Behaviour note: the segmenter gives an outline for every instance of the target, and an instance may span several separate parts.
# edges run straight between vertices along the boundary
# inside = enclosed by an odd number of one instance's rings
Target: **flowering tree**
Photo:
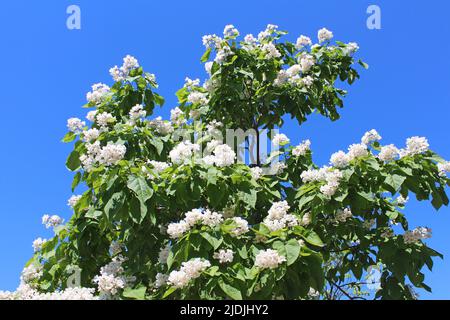
[[[450,165],[429,149],[427,139],[420,137],[409,138],[404,148],[380,144],[381,136],[374,130],[367,132],[358,143],[332,155],[329,166],[318,167],[313,163],[309,140],[293,147],[287,135],[276,133],[283,125],[283,116],[289,115],[302,125],[313,111],[337,121],[346,91],[336,87],[340,83],[352,84],[358,77],[354,55],[359,47],[354,43],[331,42],[333,34],[325,28],[318,31],[318,44],[301,35],[295,43],[280,40],[285,33],[270,25],[256,37],[248,35],[240,42],[238,30],[228,24],[222,37],[211,35],[202,37],[206,50],[201,59],[209,76],[205,83],[187,78],[184,87],[177,92],[179,106],[172,110],[170,121],[151,117],[154,107],[165,102],[155,91],[157,84],[154,75],[144,72],[134,57],[126,56],[122,66],[110,69],[115,85],[95,84],[87,95],[88,124],[77,118],[68,119],[69,132],[62,141],[76,143],[65,165],[75,173],[72,192],[82,183],[87,191],[68,200],[75,213],[66,224],[57,216],[43,216],[43,224],[56,232],[52,240],[37,239],[33,244],[35,252],[22,273],[21,284],[16,293],[2,292],[0,297],[11,299],[242,299],[310,299],[365,298],[364,284],[373,269],[378,271],[375,299],[415,299],[413,287],[431,290],[424,282],[423,267],[432,268],[434,256],[442,256],[421,241],[431,236],[431,230],[424,227],[410,228],[403,210],[410,194],[420,200],[429,200],[436,209],[449,203],[445,190],[450,181],[447,175]],[[254,131],[235,144],[224,139],[228,130]],[[263,142],[269,136],[277,148],[266,157]],[[242,147],[253,154],[252,160],[241,160]],[[367,69],[367,64],[359,60],[358,64]]]

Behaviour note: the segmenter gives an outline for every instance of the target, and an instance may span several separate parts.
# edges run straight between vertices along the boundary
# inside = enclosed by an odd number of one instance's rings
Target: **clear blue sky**
[[[199,60],[203,50],[201,36],[208,33],[221,33],[225,24],[233,24],[243,33],[258,33],[270,22],[289,32],[291,41],[302,33],[315,38],[318,29],[325,26],[334,32],[336,40],[359,42],[360,54],[370,65],[370,69],[362,73],[362,79],[351,88],[341,120],[334,123],[316,116],[312,118],[300,129],[293,123],[287,125],[284,132],[295,142],[309,137],[312,141],[315,161],[324,165],[333,152],[359,140],[364,131],[375,128],[382,134],[384,143],[392,143],[402,146],[407,137],[417,135],[428,137],[431,147],[450,160],[450,144],[448,124],[450,117],[450,42],[449,1],[334,1],[328,0],[304,1],[300,0],[254,1],[169,1],[165,0],[89,1],[2,1],[0,8],[0,28],[2,72],[0,79],[0,101],[3,120],[0,131],[2,141],[0,163],[2,170],[0,184],[0,289],[16,289],[23,264],[32,254],[31,242],[37,237],[51,237],[39,222],[44,213],[56,213],[68,218],[71,214],[66,202],[70,195],[71,174],[63,165],[72,146],[59,143],[66,130],[66,119],[73,116],[83,117],[86,111],[79,107],[85,103],[85,94],[95,82],[111,83],[108,70],[127,54],[136,56],[145,69],[157,75],[161,94],[166,97],[166,108],[156,111],[165,117],[176,102],[175,91],[183,84],[185,76],[204,78],[204,70]],[[425,225],[433,228],[433,237],[428,243],[446,256],[445,260],[436,260],[433,274],[428,274],[426,282],[434,289],[433,294],[421,293],[422,298],[450,299],[450,208],[435,212],[430,204],[411,201],[407,210],[412,226]],[[71,3],[81,6],[82,30],[67,30],[66,25],[66,9]],[[371,4],[379,5],[382,12],[382,30],[366,29],[366,9]]]

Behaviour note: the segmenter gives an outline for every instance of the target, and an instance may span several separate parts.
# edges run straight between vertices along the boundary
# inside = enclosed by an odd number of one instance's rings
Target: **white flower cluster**
[[[255,266],[262,269],[268,269],[266,268],[272,269],[276,268],[282,263],[286,261],[286,258],[278,253],[276,250],[270,249],[266,249],[268,250],[263,250],[258,253],[255,258]]]
[[[288,213],[290,207],[286,201],[279,201],[281,202],[276,202],[272,204],[271,208],[269,209],[268,214],[264,220],[263,223],[268,227],[271,232],[276,231],[287,227],[291,227],[295,226],[299,224],[299,222],[296,216]]]
[[[99,130],[95,128],[92,128],[85,131],[83,131],[83,141],[86,142],[91,142],[96,140],[99,136],[100,135],[100,131]]]
[[[345,210],[339,210],[336,214],[335,218],[337,222],[345,222],[352,217],[352,213],[350,209],[348,208],[343,209]]]
[[[100,274],[94,277],[93,282],[97,284],[100,295],[103,299],[107,299],[112,297],[117,294],[119,290],[125,288],[128,282],[127,278],[123,274],[124,270],[122,265],[125,260],[126,259],[119,255],[113,258],[111,262],[104,266],[100,270]]]
[[[68,200],[67,205],[72,208],[76,207],[75,206],[81,198],[83,196],[81,195],[72,195]]]
[[[177,125],[180,125],[186,121],[184,118],[184,114],[182,110],[180,108],[176,107],[170,111],[171,115],[171,122]]]
[[[302,143],[292,149],[292,155],[296,156],[297,157],[306,155],[309,150],[310,152],[310,148],[311,144],[310,140],[304,140],[306,141],[302,141]]]
[[[186,77],[185,80],[184,88],[187,88],[190,92],[194,87],[198,87],[200,84],[200,80],[198,78],[193,80],[188,77]],[[213,67],[211,66],[213,65],[209,64],[210,67],[208,68]],[[205,68],[207,68],[206,65],[205,63]]]
[[[262,175],[263,171],[262,168],[258,167],[252,167],[250,170],[251,175],[254,180],[258,180]]]
[[[404,197],[400,195],[401,196],[398,196],[396,200],[396,204],[400,206],[403,206],[408,202],[409,198],[409,197],[404,198]]]
[[[22,283],[19,287],[15,292],[8,292],[0,291],[0,300],[47,300],[51,301],[56,300],[97,300],[97,298],[94,294],[95,289],[91,288],[87,288],[75,287],[67,288],[63,290],[50,293],[41,293],[36,290],[30,286],[26,284]]]
[[[217,252],[214,253],[213,256],[214,259],[219,260],[219,263],[223,264],[232,262],[234,258],[234,254],[233,250],[229,249],[223,250],[225,249],[222,249]]]
[[[320,192],[329,197],[335,194],[339,186],[339,183],[343,176],[341,171],[325,166],[319,169],[312,169],[301,172],[301,178],[304,183],[319,181],[323,181],[327,183],[320,187]]]
[[[169,121],[165,121],[160,117],[158,117],[148,122],[149,126],[154,129],[160,134],[164,136],[173,132],[174,130],[173,126],[172,125]]]
[[[182,141],[169,152],[169,156],[173,164],[182,164],[187,162],[193,157],[194,153],[199,151],[200,150],[200,146],[198,144],[194,144],[189,141]]]
[[[214,60],[216,63],[221,64],[222,64],[226,61],[227,57],[231,56],[233,53],[229,46],[225,46],[218,50],[218,51]]]
[[[402,157],[407,156],[412,156],[424,153],[424,152],[428,151],[429,147],[429,143],[425,137],[419,137],[415,136],[415,137],[408,138],[406,141],[406,149],[402,149],[400,152],[400,156]]]
[[[388,162],[394,160],[398,157],[399,153],[399,150],[395,145],[391,144],[382,147],[378,155],[378,158],[382,161]]]
[[[237,37],[239,34],[239,32],[233,25],[229,24],[231,25],[226,25],[224,29],[223,34],[226,37],[224,38],[228,38]]]
[[[129,116],[132,123],[134,123],[139,120],[146,117],[146,112],[141,104],[137,104],[130,109]]]
[[[187,262],[183,262],[181,267],[179,271],[172,271],[169,276],[166,283],[177,288],[182,288],[186,286],[190,281],[199,277],[201,273],[211,266],[210,262],[207,260],[203,260],[199,258],[195,258]]]
[[[426,239],[431,238],[432,234],[432,230],[430,228],[424,227],[419,227],[415,229],[411,231],[411,230],[406,231],[404,235],[403,234],[404,241],[407,245],[408,244],[414,243],[422,239]]]
[[[84,127],[86,123],[78,118],[69,118],[67,121],[67,126],[68,130],[76,134],[78,134],[82,132]]]
[[[315,59],[312,55],[304,53],[303,53],[298,57],[298,61],[300,65],[300,69],[302,73],[308,72],[314,65],[315,63]]]
[[[333,33],[327,29],[325,28],[323,28],[318,31],[318,37],[319,43],[320,43],[331,40],[333,37]]]
[[[91,103],[98,104],[102,103],[108,95],[110,92],[110,87],[105,84],[101,83],[97,83],[97,84],[92,85],[92,91],[87,93],[86,96],[87,101]]]
[[[226,144],[221,144],[214,146],[214,145],[217,140],[213,140],[214,144],[210,144],[206,147],[213,148],[213,155],[205,156],[202,160],[205,164],[212,165],[214,164],[219,167],[224,167],[229,166],[234,164],[236,157],[235,152]]]
[[[248,232],[249,231],[248,222],[244,219],[240,217],[233,217],[232,220],[236,226],[237,227],[232,230],[231,231],[231,235],[235,237],[238,237]]]
[[[45,214],[42,218],[42,224],[44,224],[47,229],[51,227],[55,227],[60,225],[62,224],[64,220],[60,217],[57,215],[52,215],[52,216]]]
[[[359,48],[358,44],[354,42],[351,42],[347,44],[344,50],[344,53],[349,56],[352,56]]]
[[[162,273],[157,273],[154,284],[153,284],[155,288],[159,288],[163,286],[167,283],[169,276]]]
[[[259,41],[263,41],[269,38],[273,33],[277,31],[278,27],[277,25],[272,24],[268,24],[265,30],[260,32],[258,35],[258,39]]]
[[[126,152],[126,148],[123,144],[108,142],[107,146],[101,147],[99,141],[94,142],[96,143],[86,143],[87,153],[80,156],[80,160],[84,169],[89,172],[93,168],[95,164],[99,163],[108,166],[114,165],[124,158]]]
[[[266,59],[273,59],[281,57],[281,54],[273,43],[269,42],[271,43],[267,43],[262,46],[262,51],[266,53],[265,54]]]
[[[96,123],[100,126],[103,131],[105,131],[107,130],[109,125],[115,123],[117,120],[113,115],[107,112],[103,112],[101,113],[96,115],[95,120],[96,118]]]
[[[214,34],[212,35],[204,35],[202,38],[202,42],[205,47],[210,48],[220,48],[222,40],[221,38]]]
[[[274,145],[278,145],[283,146],[289,143],[290,141],[290,139],[284,134],[277,134],[273,137],[272,141]]]
[[[447,172],[450,172],[450,161],[442,163],[438,163],[437,168],[438,166],[438,171],[440,176],[445,177],[447,174]]]
[[[187,100],[189,103],[202,105],[206,105],[208,102],[207,94],[197,91],[193,91],[189,93]]]
[[[147,162],[151,167],[151,172],[144,166],[142,167],[142,171],[146,174],[149,179],[153,179],[154,177],[158,175],[169,167],[171,166],[168,163],[164,162],[157,161],[153,160],[148,160]]]
[[[87,119],[92,122],[95,122],[96,114],[97,114],[97,110],[92,110],[88,112],[86,116],[86,120]]]
[[[181,237],[193,227],[198,224],[201,224],[212,228],[220,224],[223,220],[222,214],[208,210],[194,209],[185,213],[185,218],[177,223],[170,223],[167,229],[167,233],[172,239],[176,239]]]
[[[296,44],[296,48],[299,50],[306,46],[308,46],[312,45],[312,42],[310,38],[306,36],[302,35],[297,39]]]
[[[43,274],[41,265],[30,264],[30,265],[25,267],[22,271],[21,276],[20,278],[21,282],[28,284],[33,281],[39,279],[42,275]]]
[[[362,143],[366,145],[370,145],[372,143],[381,140],[382,138],[375,129],[373,129],[365,133],[361,140]]]
[[[47,239],[43,239],[40,237],[33,241],[32,246],[34,250],[34,252],[37,252],[41,250],[43,245],[47,242]]]
[[[131,70],[138,68],[139,66],[137,59],[129,55],[127,55],[127,56],[123,58],[123,65],[119,68],[117,65],[110,69],[110,73],[114,81],[121,81],[125,80],[128,76]]]

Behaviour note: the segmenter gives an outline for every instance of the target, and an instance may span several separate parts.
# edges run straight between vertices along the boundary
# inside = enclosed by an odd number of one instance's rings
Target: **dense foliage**
[[[150,117],[156,105],[163,105],[164,100],[157,92],[155,76],[144,71],[135,58],[127,55],[122,66],[110,69],[115,85],[96,84],[87,95],[90,125],[75,117],[68,120],[69,133],[62,140],[67,143],[76,142],[66,164],[75,174],[71,189],[86,188],[84,193],[68,200],[75,213],[65,225],[58,216],[43,216],[43,224],[54,228],[55,236],[50,240],[38,239],[34,242],[35,253],[23,272],[21,285],[15,293],[2,293],[2,297],[25,299],[87,298],[124,299],[309,299],[365,298],[367,277],[375,267],[379,271],[376,292],[368,297],[387,299],[415,299],[413,287],[431,290],[424,282],[423,267],[433,267],[433,257],[442,255],[427,246],[423,240],[431,236],[431,230],[424,227],[410,228],[404,210],[408,196],[414,195],[419,200],[430,200],[436,210],[449,202],[445,189],[450,183],[446,173],[450,165],[430,150],[426,138],[411,137],[402,149],[380,143],[381,138],[375,130],[368,131],[360,142],[332,155],[329,166],[319,167],[313,163],[309,140],[293,147],[285,134],[273,134],[283,126],[283,116],[289,115],[301,125],[313,111],[333,120],[338,120],[346,91],[337,86],[344,83],[351,84],[359,78],[356,67],[368,67],[363,61],[355,61],[356,43],[331,42],[333,34],[324,28],[318,31],[319,43],[313,45],[310,38],[301,35],[295,43],[281,40],[284,33],[272,24],[256,37],[249,35],[238,42],[239,32],[232,26],[226,26],[223,38],[211,34],[202,39],[207,50],[201,59],[210,77],[203,83],[187,78],[185,86],[177,92],[179,106],[171,111],[170,121]],[[256,131],[254,139],[246,137],[242,144],[257,155],[253,161],[235,161],[241,151],[224,140],[227,129]],[[278,149],[265,158],[261,145],[268,135],[259,133],[265,129]],[[81,288],[68,288],[74,283]]]

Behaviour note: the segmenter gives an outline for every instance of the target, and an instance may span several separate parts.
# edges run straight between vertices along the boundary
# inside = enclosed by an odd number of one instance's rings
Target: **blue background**
[[[242,34],[251,33],[256,34],[270,22],[289,32],[288,38],[293,41],[302,33],[316,39],[317,30],[325,26],[333,31],[337,40],[358,42],[361,48],[358,55],[370,64],[370,70],[362,72],[362,79],[350,88],[341,120],[333,123],[316,115],[300,128],[294,123],[287,124],[283,131],[295,142],[311,138],[315,161],[326,164],[331,153],[358,141],[365,131],[376,128],[384,138],[382,143],[403,146],[406,138],[415,135],[428,137],[431,147],[445,158],[450,159],[448,122],[450,118],[450,80],[448,76],[450,67],[449,22],[450,2],[446,1],[275,1],[155,1],[97,1],[2,1],[0,8],[1,70],[0,83],[1,123],[0,192],[0,289],[15,290],[22,267],[32,254],[31,242],[38,236],[47,237],[52,236],[39,222],[44,213],[58,214],[68,219],[71,213],[65,202],[70,196],[71,175],[63,165],[72,146],[59,143],[66,130],[66,119],[73,116],[84,117],[86,110],[81,108],[92,83],[101,82],[112,84],[108,72],[111,66],[122,63],[122,57],[128,54],[135,55],[146,70],[156,74],[161,93],[167,100],[166,107],[155,112],[166,117],[176,102],[175,91],[183,85],[185,76],[205,78],[205,73],[199,59],[204,50],[201,41],[202,35],[212,33],[221,34],[225,24],[234,24]],[[445,255],[445,260],[436,260],[433,274],[427,272],[426,283],[433,287],[433,295],[420,291],[421,298],[450,299],[450,232],[450,210],[446,207],[436,213],[430,204],[410,201],[406,211],[412,227],[424,225],[433,228],[433,237],[428,244]],[[382,30],[369,30],[366,26],[366,9],[371,4],[379,4],[382,14]],[[68,30],[66,26],[66,7],[75,3],[81,7],[81,30]]]

